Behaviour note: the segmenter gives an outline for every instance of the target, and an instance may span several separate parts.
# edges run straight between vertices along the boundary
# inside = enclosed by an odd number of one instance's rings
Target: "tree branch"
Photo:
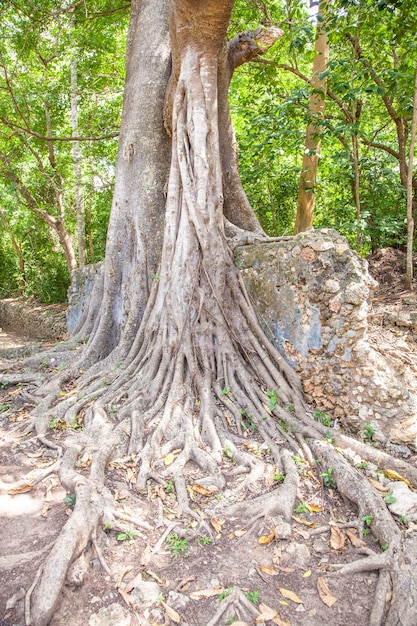
[[[354,119],[351,113],[344,104],[342,100],[335,95],[327,86],[326,89],[326,95],[337,104],[342,111],[345,117],[349,122],[354,123]],[[292,73],[312,87],[312,80],[305,75],[298,69],[286,64],[276,64],[276,67]]]
[[[274,26],[269,26],[265,27],[261,26],[254,31],[245,31],[236,35],[228,44],[228,60],[231,73],[238,67],[243,64],[250,61],[256,57],[264,55],[284,34],[282,30]]]
[[[49,137],[36,132],[27,127],[23,127],[19,125],[9,121],[4,118],[0,118],[0,121],[9,128],[15,130],[21,131],[34,137],[40,140],[48,142],[63,142],[86,141],[98,141],[116,138],[119,136],[119,132],[116,132],[96,137],[84,137],[80,136],[74,137],[70,136],[66,137]]]

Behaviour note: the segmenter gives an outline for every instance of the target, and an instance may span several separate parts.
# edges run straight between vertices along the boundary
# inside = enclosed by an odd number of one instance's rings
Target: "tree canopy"
[[[84,244],[88,263],[103,258],[114,177],[114,167],[120,123],[125,50],[129,5],[90,0],[86,3],[41,1],[34,7],[24,2],[2,3],[0,134],[1,238],[0,253],[5,270],[0,278],[0,293],[7,296],[17,292],[34,294],[46,301],[64,299],[71,269],[85,257],[78,247]],[[317,178],[314,189],[316,203],[314,225],[336,227],[364,255],[381,246],[404,246],[407,238],[406,219],[406,187],[416,62],[415,7],[413,1],[381,2],[341,1],[324,6],[322,22],[329,40],[330,59],[321,77],[326,82],[325,113],[319,129],[322,137]],[[298,189],[307,127],[311,120],[308,102],[315,88],[311,82],[317,26],[316,10],[310,10],[302,0],[261,3],[236,2],[231,19],[229,37],[243,29],[272,23],[284,31],[279,44],[257,63],[245,64],[232,75],[230,102],[239,148],[240,171],[244,187],[263,228],[272,236],[292,232],[295,219]],[[71,93],[76,104],[78,124],[75,131],[71,121]],[[74,138],[80,136],[78,157],[74,157]],[[82,193],[83,207],[77,211],[77,197]]]

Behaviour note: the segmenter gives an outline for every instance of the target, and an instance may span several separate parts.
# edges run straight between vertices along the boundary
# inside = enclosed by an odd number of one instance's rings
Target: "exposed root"
[[[254,619],[256,619],[260,613],[256,608],[246,597],[239,587],[233,587],[230,593],[221,603],[220,607],[208,624],[206,626],[213,626],[227,624],[227,618],[231,617],[235,618],[235,621],[248,619],[252,623]]]
[[[370,570],[381,570],[384,579],[378,585],[376,601],[378,603],[372,614],[373,625],[378,626],[383,623],[387,626],[406,626],[415,620],[415,608],[417,604],[417,551],[415,538],[407,536],[403,537],[380,495],[361,474],[338,454],[331,445],[319,441],[310,442],[316,454],[327,467],[331,467],[340,492],[357,506],[360,517],[367,516],[371,521],[370,528],[384,550],[379,554],[368,556],[364,559],[345,565],[339,570],[337,574],[348,574]],[[381,590],[388,588],[387,575],[389,576],[392,589],[392,597],[386,619],[383,622],[384,608],[386,599]]]

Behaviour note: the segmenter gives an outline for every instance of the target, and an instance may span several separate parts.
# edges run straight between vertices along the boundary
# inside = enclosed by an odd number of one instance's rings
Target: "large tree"
[[[268,463],[281,469],[286,477],[281,487],[223,509],[222,515],[243,515],[247,521],[273,513],[291,521],[299,480],[292,453],[304,451],[308,459],[320,458],[325,467],[331,467],[341,492],[356,504],[360,515],[374,516],[373,530],[387,550],[346,566],[345,572],[379,569],[383,571],[371,623],[381,624],[390,575],[395,589],[386,624],[410,624],[412,617],[409,599],[416,599],[414,580],[415,548],[404,542],[383,501],[360,473],[349,465],[326,439],[326,429],[312,419],[302,398],[301,386],[294,372],[264,335],[239,273],[233,262],[233,245],[263,236],[240,185],[226,94],[233,70],[241,63],[263,53],[280,34],[279,29],[261,29],[240,34],[227,43],[227,31],[234,0],[138,0],[133,2],[128,44],[126,85],[116,182],[104,268],[81,330],[91,335],[83,356],[39,390],[33,417],[38,439],[46,445],[58,447],[46,438],[50,417],[71,421],[84,410],[85,431],[67,440],[63,457],[50,471],[57,471],[65,487],[77,496],[74,511],[30,589],[26,604],[31,623],[42,626],[51,621],[69,565],[93,537],[104,514],[111,520],[117,505],[104,486],[106,463],[117,449],[133,454],[138,466],[137,486],[142,489],[148,480],[173,481],[183,515],[194,518],[210,533],[208,526],[189,505],[184,467],[191,460],[198,469],[200,487],[223,489],[227,482],[221,462],[225,449],[236,460],[236,472],[246,476],[239,489],[258,486]],[[335,440],[340,447],[350,446],[382,466],[389,464],[417,485],[417,471],[409,465],[339,434]],[[254,457],[244,449],[243,429],[255,429],[271,451],[267,460]],[[92,453],[91,471],[88,476],[77,470],[76,461],[85,449]],[[79,392],[57,402],[64,383],[76,378]],[[9,382],[23,381],[21,372],[5,376]],[[40,376],[24,373],[24,380],[41,380]],[[171,454],[173,463],[160,463]]]

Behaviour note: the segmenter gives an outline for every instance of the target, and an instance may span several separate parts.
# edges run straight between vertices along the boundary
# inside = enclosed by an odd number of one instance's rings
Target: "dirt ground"
[[[229,482],[226,491],[211,492],[198,485],[193,464],[187,464],[187,483],[191,500],[213,534],[197,529],[197,522],[185,519],[178,506],[173,485],[153,485],[140,494],[134,490],[135,464],[131,458],[117,459],[108,467],[107,484],[119,504],[122,518],[147,520],[132,532],[133,524],[121,521],[119,530],[110,530],[104,523],[95,545],[75,563],[50,626],[167,626],[171,624],[205,626],[226,607],[216,623],[241,625],[248,624],[318,626],[328,623],[334,626],[366,626],[369,622],[377,578],[375,573],[335,576],[333,565],[357,559],[366,546],[378,550],[375,541],[367,531],[367,520],[357,520],[356,513],[339,495],[328,480],[301,460],[297,460],[300,482],[296,511],[290,525],[277,518],[251,524],[249,520],[224,521],[222,510],[239,496],[239,479]],[[24,626],[30,617],[24,600],[42,562],[72,511],[71,494],[65,492],[53,473],[33,488],[25,487],[33,473],[43,471],[55,461],[55,451],[44,448],[34,437],[21,435],[32,406],[17,400],[17,388],[0,388],[0,626]],[[370,272],[381,283],[375,298],[369,331],[372,342],[403,361],[411,388],[417,389],[417,338],[405,321],[410,310],[417,310],[417,294],[402,289],[402,255],[397,251],[379,251],[370,261]],[[31,346],[30,339],[1,331],[0,350]],[[280,476],[263,476],[258,489],[269,489],[279,484]],[[52,436],[57,443],[66,435],[61,424],[55,424]],[[224,456],[225,473],[233,474],[233,460]],[[268,454],[251,441],[253,454]],[[89,458],[82,458],[78,463],[88,471]],[[228,608],[227,597],[238,599]],[[369,466],[370,476],[379,477]],[[7,409],[15,404],[12,414]]]

